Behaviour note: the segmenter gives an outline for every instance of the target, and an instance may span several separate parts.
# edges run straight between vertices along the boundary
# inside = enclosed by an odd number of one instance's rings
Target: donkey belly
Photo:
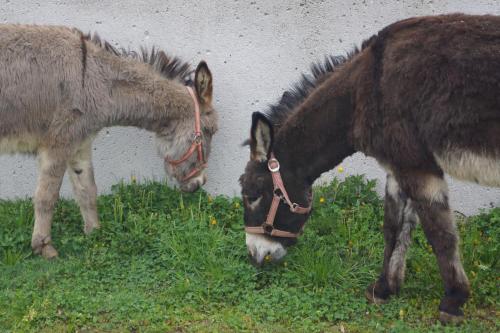
[[[466,151],[453,151],[440,154],[435,153],[434,155],[438,164],[444,171],[452,176],[462,180],[471,181],[486,186],[500,187],[500,156],[498,155],[479,154],[474,152]]]
[[[8,137],[0,138],[0,154],[9,153],[13,154],[14,153],[36,153],[38,146],[38,139],[30,135],[20,137]]]

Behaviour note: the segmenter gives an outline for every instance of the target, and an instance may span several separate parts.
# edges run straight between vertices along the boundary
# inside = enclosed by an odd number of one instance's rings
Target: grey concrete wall
[[[493,0],[435,0],[389,1],[359,0],[341,1],[307,0],[268,1],[258,0],[199,1],[183,0],[153,0],[149,1],[131,0],[112,1],[50,0],[30,1],[20,0],[0,0],[0,22],[20,23],[55,24],[74,26],[86,31],[95,31],[114,44],[137,49],[141,45],[158,46],[195,64],[202,59],[207,60],[215,78],[215,104],[220,114],[220,131],[214,141],[214,148],[209,167],[209,181],[205,187],[210,192],[231,195],[239,195],[238,179],[248,158],[248,150],[239,146],[248,135],[251,112],[265,109],[266,105],[275,101],[285,89],[298,79],[300,73],[308,69],[310,63],[328,54],[342,54],[385,26],[397,20],[413,16],[455,12],[500,14],[500,2]],[[94,144],[94,151],[97,184],[101,192],[109,191],[110,186],[122,179],[130,179],[132,174],[141,179],[163,179],[162,160],[157,156],[151,134],[132,128],[112,128],[101,132]],[[0,155],[0,198],[32,196],[37,173],[34,157]],[[500,204],[500,190],[452,181],[450,185],[453,208],[468,214],[476,212],[480,208]],[[379,190],[385,185],[385,175],[375,162],[358,154],[343,162],[344,174],[366,173],[368,177],[380,179]],[[63,186],[63,195],[72,196],[66,180]]]

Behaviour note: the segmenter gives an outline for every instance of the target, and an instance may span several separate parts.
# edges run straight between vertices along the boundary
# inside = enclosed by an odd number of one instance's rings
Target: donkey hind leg
[[[439,306],[440,314],[440,321],[444,323],[457,323],[463,320],[463,313],[460,308],[468,299],[470,292],[469,283],[461,262],[458,245],[459,239],[454,221],[448,205],[448,192],[447,185],[442,175],[430,174],[425,175],[417,174],[404,178],[409,181],[408,188],[412,189],[413,206],[417,212],[427,239],[433,248],[444,284],[445,294]]]
[[[97,188],[95,183],[94,174],[92,163],[92,141],[87,139],[78,150],[73,153],[68,163],[68,171],[72,185],[74,194],[79,205],[84,222],[84,230],[85,234],[88,234],[100,226],[97,211]]]
[[[48,259],[58,256],[58,253],[52,244],[51,233],[51,225],[54,207],[59,197],[59,193],[66,166],[66,161],[65,156],[56,152],[49,150],[40,150],[38,158],[39,160],[39,173],[36,191],[34,197],[35,219],[35,223],[32,236],[32,248],[35,254],[39,254]]]
[[[396,294],[399,290],[404,280],[406,264],[406,252],[411,242],[411,237],[412,231],[417,223],[418,218],[413,209],[411,200],[407,196],[401,189],[392,175],[388,174],[386,185],[384,227],[384,237],[385,243],[383,268],[380,276],[377,281],[368,287],[365,294],[368,300],[376,304],[386,303],[391,294]]]

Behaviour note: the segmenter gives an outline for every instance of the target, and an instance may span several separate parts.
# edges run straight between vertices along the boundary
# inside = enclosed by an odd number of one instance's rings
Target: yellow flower
[[[266,255],[264,258],[264,259],[266,262],[270,262],[272,258],[272,256],[270,255]]]
[[[320,203],[324,203],[325,202],[325,198],[324,197],[320,197],[319,201]]]
[[[400,309],[399,313],[400,319],[403,319],[405,314],[404,310],[402,309]]]
[[[131,177],[131,181],[134,185],[137,181],[137,179],[135,175],[132,175]]]
[[[344,168],[341,166],[339,166],[337,170],[338,170],[339,174],[340,173],[344,172]]]
[[[216,225],[217,224],[217,220],[214,218],[213,217],[210,221],[211,226],[212,225]]]
[[[240,206],[239,202],[236,202],[234,205],[235,208],[239,208]]]

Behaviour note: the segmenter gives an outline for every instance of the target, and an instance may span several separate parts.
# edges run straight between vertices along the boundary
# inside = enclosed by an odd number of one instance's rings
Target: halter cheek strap
[[[204,158],[203,152],[202,141],[201,123],[200,106],[197,98],[192,88],[188,86],[185,86],[193,100],[195,109],[195,129],[193,138],[191,146],[188,149],[180,158],[176,160],[172,160],[165,156],[165,161],[174,167],[176,167],[190,158],[192,154],[196,151],[197,153],[198,166],[194,168],[181,180],[184,181],[188,180],[205,168],[207,164]]]
[[[271,173],[272,177],[274,190],[273,199],[265,222],[261,226],[251,227],[245,227],[245,231],[249,233],[260,234],[264,234],[277,237],[297,238],[302,232],[304,225],[302,227],[299,232],[296,233],[280,230],[274,228],[274,221],[280,202],[286,203],[292,213],[299,214],[307,214],[311,211],[312,205],[312,199],[310,205],[307,207],[302,207],[296,203],[291,202],[283,182],[280,172],[280,166],[279,162],[275,157],[273,153],[271,153],[271,157],[268,162],[268,168]]]

